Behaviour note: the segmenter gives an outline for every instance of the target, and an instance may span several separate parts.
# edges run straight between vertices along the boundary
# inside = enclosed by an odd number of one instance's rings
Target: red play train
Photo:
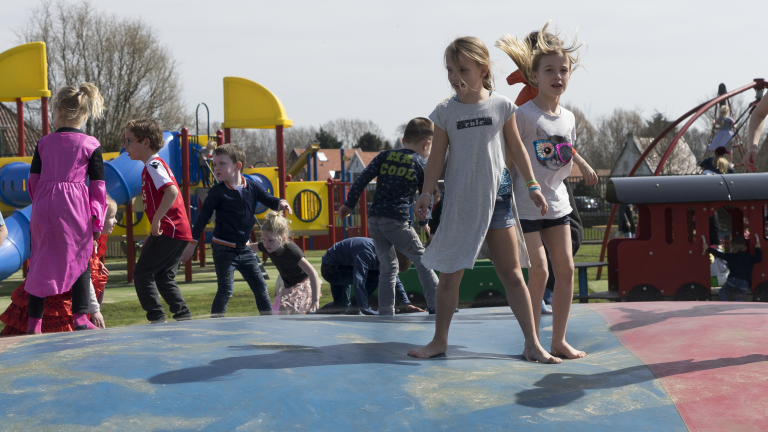
[[[759,235],[763,244],[767,241],[765,213],[768,208],[768,173],[745,174],[615,178],[610,180],[607,187],[606,199],[613,204],[624,203],[635,205],[639,212],[639,221],[635,238],[612,239],[608,244],[608,279],[609,291],[618,294],[619,299],[633,301],[654,301],[666,298],[678,300],[709,300],[711,296],[709,257],[702,254],[702,234],[709,240],[709,218],[718,208],[724,208],[732,217],[732,235],[743,235],[745,228],[749,228],[748,252],[752,251],[755,244],[754,236]],[[755,301],[768,301],[768,258],[754,266],[751,289]]]

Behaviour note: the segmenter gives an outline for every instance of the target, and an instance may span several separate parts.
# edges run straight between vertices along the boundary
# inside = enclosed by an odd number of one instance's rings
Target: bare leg
[[[456,308],[458,304],[460,283],[463,276],[464,270],[461,270],[454,273],[441,273],[439,277],[439,281],[436,293],[435,333],[432,341],[424,347],[411,350],[407,353],[411,356],[419,358],[429,358],[446,352],[449,329],[450,324]]]
[[[568,318],[573,298],[573,288],[574,266],[572,256],[572,247],[569,225],[561,225],[543,230],[541,236],[547,248],[551,260],[555,278],[555,283],[552,302],[553,316],[553,331],[551,349],[552,354],[574,359],[586,357],[586,353],[575,349],[568,344],[565,339]]]
[[[523,357],[529,361],[547,363],[560,363],[560,359],[553,357],[546,352],[540,344],[534,327],[534,311],[538,308],[532,308],[531,299],[527,290],[519,262],[517,240],[514,227],[509,228],[489,230],[486,238],[496,271],[505,289],[510,306],[524,334],[525,342]]]
[[[532,305],[537,305],[537,307],[533,307],[533,313],[537,338],[539,337],[539,331],[541,315],[541,305],[544,296],[546,285],[549,275],[546,254],[540,232],[524,233],[527,248],[531,262],[531,267],[528,273],[528,288],[530,295]]]

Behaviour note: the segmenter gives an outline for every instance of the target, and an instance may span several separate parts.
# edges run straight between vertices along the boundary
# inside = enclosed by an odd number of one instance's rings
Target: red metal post
[[[230,143],[231,141],[231,139],[230,128],[225,128],[223,137],[224,143]]]
[[[189,137],[187,128],[182,128],[181,133],[181,151],[183,180],[182,189],[182,195],[187,215],[188,220],[191,220],[190,195],[190,182],[189,149]],[[185,282],[192,282],[192,272],[191,259],[184,263],[185,271]]]
[[[42,97],[41,100],[42,132],[42,136],[45,136],[50,133],[49,130],[49,101],[47,97]]]
[[[205,231],[202,231],[198,243],[199,245],[198,250],[200,266],[201,268],[206,266],[206,245],[205,241],[206,239],[206,235]],[[198,208],[201,209],[203,204],[201,199],[198,196]]]
[[[18,153],[17,153],[19,157],[25,157],[25,134],[23,116],[23,104],[20,97],[16,99],[17,109],[17,135]]]
[[[220,128],[216,133],[216,140],[217,146],[220,146],[224,144],[224,133]],[[226,130],[229,131],[229,129]]]
[[[328,191],[329,225],[328,224],[329,232],[330,244],[333,245],[335,244],[335,218],[334,187],[333,180],[330,178],[328,178],[327,183]]]
[[[28,259],[24,261],[22,267],[22,274],[25,279],[28,275],[29,271],[29,259]]]
[[[369,237],[368,233],[367,222],[368,217],[367,216],[367,201],[366,190],[364,187],[359,201],[360,211],[359,209],[360,217],[360,229],[362,237]]]
[[[281,125],[276,126],[276,152],[278,172],[279,190],[279,198],[286,199],[285,182],[286,182],[285,169],[284,144],[283,126]]]
[[[133,202],[131,199],[125,206],[125,219],[127,245],[126,249],[127,259],[127,282],[133,282],[133,274],[135,263],[134,235],[133,230]]]

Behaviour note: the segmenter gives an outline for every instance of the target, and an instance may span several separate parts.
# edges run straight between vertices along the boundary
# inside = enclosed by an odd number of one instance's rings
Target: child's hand
[[[542,193],[538,190],[529,190],[529,196],[536,206],[541,208],[541,215],[543,216],[547,213],[548,209],[548,204],[545,198]]]
[[[161,222],[161,218],[157,220],[152,222],[151,229],[151,235],[156,236],[160,236],[163,232],[160,228]]]
[[[424,228],[426,232],[426,234],[428,238],[431,237],[431,233],[429,225],[425,225]]]
[[[754,236],[756,241],[756,248],[761,248],[760,243],[760,236],[759,234],[755,234]]]
[[[101,235],[101,231],[94,231],[93,234],[93,238],[96,242]]]
[[[414,211],[416,216],[422,221],[426,220],[426,216],[428,211],[430,207],[430,197],[427,195],[422,195],[417,201],[414,205]]]
[[[195,249],[197,245],[193,243],[188,243],[184,250],[184,251],[181,257],[181,262],[186,262],[191,258],[194,253]]]
[[[708,245],[705,237],[702,234],[702,245],[703,249],[702,254],[703,256],[705,254],[709,246]]]
[[[342,205],[339,209],[338,214],[339,212],[339,217],[343,218],[348,216],[352,213],[352,209],[346,206],[347,205]]]
[[[280,200],[278,207],[278,212],[286,210],[288,211],[288,214],[292,214],[292,210],[290,207],[289,203],[285,200]]]
[[[102,314],[99,312],[95,312],[95,313],[91,315],[91,323],[96,326],[102,329],[105,329],[105,323]]]
[[[100,261],[98,261],[98,273],[102,275],[107,276],[109,275],[109,271],[104,264]]]
[[[580,167],[581,172],[582,172],[585,183],[588,186],[596,185],[598,182],[598,177],[596,173],[589,165],[584,165],[586,166]]]

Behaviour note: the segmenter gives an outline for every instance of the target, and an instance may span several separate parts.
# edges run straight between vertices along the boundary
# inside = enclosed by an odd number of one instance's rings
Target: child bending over
[[[706,241],[703,239],[703,249],[716,257],[721,259],[727,262],[730,272],[728,277],[719,294],[720,301],[729,301],[729,296],[734,301],[743,301],[748,290],[752,279],[752,272],[754,264],[762,262],[762,254],[759,235],[753,234],[756,242],[755,245],[754,255],[746,252],[746,239],[742,236],[736,236],[731,241],[731,247],[734,253],[724,253],[708,246]]]

